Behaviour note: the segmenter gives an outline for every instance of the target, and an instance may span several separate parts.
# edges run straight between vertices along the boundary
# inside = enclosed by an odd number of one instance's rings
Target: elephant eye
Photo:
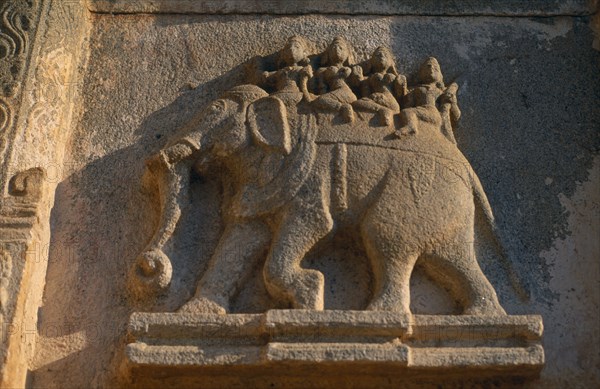
[[[224,101],[222,100],[216,100],[211,106],[210,110],[215,113],[220,113],[224,111],[226,107],[226,105]]]

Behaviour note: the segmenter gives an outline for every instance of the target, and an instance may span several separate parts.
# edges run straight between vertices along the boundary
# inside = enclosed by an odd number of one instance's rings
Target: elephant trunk
[[[163,247],[172,235],[180,218],[182,205],[186,202],[189,190],[189,173],[191,162],[189,158],[185,159],[185,147],[175,148],[183,144],[178,144],[162,152],[147,161],[147,173],[151,175],[157,186],[160,203],[160,220],[151,240],[136,260],[132,273],[132,282],[131,286],[136,297],[143,298],[157,294],[167,289],[171,281],[172,267],[169,259],[163,251]]]

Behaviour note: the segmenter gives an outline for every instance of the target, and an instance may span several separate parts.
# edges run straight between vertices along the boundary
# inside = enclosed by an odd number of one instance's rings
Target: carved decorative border
[[[0,65],[4,76],[1,82],[3,94],[7,96],[13,96],[19,86],[23,73],[23,67],[27,53],[30,49],[31,31],[31,23],[37,7],[36,1],[30,2],[9,2],[4,4],[0,10],[1,17],[0,44],[0,56],[3,60]]]
[[[8,196],[0,199],[2,203],[0,210],[0,364],[0,387],[8,387],[18,385],[23,382],[27,365],[24,356],[29,345],[21,338],[24,328],[36,328],[28,326],[24,319],[24,309],[27,287],[26,283],[35,266],[30,256],[43,233],[43,223],[39,222],[44,216],[42,199],[45,193],[46,182],[45,173],[41,168],[34,168],[18,173],[10,180]]]
[[[0,7],[0,187],[3,193],[9,178],[7,176],[11,150],[16,131],[16,118],[23,93],[23,86],[30,63],[33,42],[38,28],[43,4],[41,0],[28,0],[26,1],[6,1]]]
[[[41,154],[36,151],[36,141],[51,136],[59,146],[68,140],[72,110],[71,100],[76,94],[78,82],[77,64],[81,58],[87,11],[84,0],[3,0],[0,6],[0,325],[0,387],[25,387],[30,358],[34,355],[37,323],[37,309],[41,301],[47,261],[39,249],[49,244],[49,215],[52,204],[55,181],[50,183],[43,168],[48,163],[61,164],[64,152],[58,147],[49,147],[47,153]]]

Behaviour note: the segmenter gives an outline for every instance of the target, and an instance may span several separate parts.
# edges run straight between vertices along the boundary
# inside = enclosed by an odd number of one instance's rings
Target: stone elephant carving
[[[228,313],[230,299],[264,253],[268,252],[263,271],[265,284],[272,297],[295,308],[323,310],[324,276],[318,271],[301,267],[301,261],[312,247],[342,224],[352,225],[358,230],[373,270],[373,292],[367,309],[410,313],[409,280],[418,258],[433,278],[446,286],[462,304],[465,314],[490,315],[504,314],[493,288],[481,270],[474,253],[475,225],[475,208],[480,206],[489,223],[494,223],[491,209],[477,177],[460,151],[435,126],[422,123],[418,134],[400,139],[389,136],[389,129],[369,127],[367,119],[336,125],[329,117],[314,113],[308,105],[289,106],[255,85],[242,85],[234,88],[215,101],[191,123],[188,134],[167,147],[147,162],[160,184],[162,218],[155,235],[135,264],[141,284],[161,288],[168,286],[170,265],[161,248],[172,233],[178,220],[190,170],[221,176],[224,185],[223,215],[226,226],[208,267],[199,283],[195,295],[179,311]]]

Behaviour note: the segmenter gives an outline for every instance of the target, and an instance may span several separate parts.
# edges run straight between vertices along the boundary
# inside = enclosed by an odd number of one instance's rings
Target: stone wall
[[[1,112],[21,112],[2,120],[14,126],[0,134],[8,152],[3,151],[2,184],[8,198],[8,182],[16,173],[32,168],[43,168],[48,189],[44,190],[40,237],[29,241],[37,256],[30,286],[11,287],[10,299],[26,305],[27,316],[3,321],[24,342],[32,328],[36,345],[11,361],[27,369],[30,387],[107,387],[119,384],[129,316],[141,306],[128,295],[128,271],[150,238],[160,215],[154,191],[145,173],[144,160],[172,142],[196,112],[229,88],[244,82],[244,65],[251,57],[273,55],[294,33],[310,39],[319,53],[336,35],[343,35],[353,44],[358,62],[365,60],[377,46],[388,46],[395,55],[399,72],[413,78],[419,64],[430,55],[438,58],[447,83],[457,82],[462,118],[455,130],[456,142],[480,178],[496,216],[499,234],[510,261],[505,264],[488,244],[477,245],[480,264],[508,314],[539,314],[543,316],[546,365],[539,378],[522,385],[530,387],[591,387],[600,383],[600,330],[600,221],[600,80],[596,5],[580,1],[524,1],[492,2],[484,7],[464,0],[438,7],[437,3],[377,1],[361,4],[350,2],[256,2],[115,1],[91,0],[85,5],[64,1],[40,2],[40,18],[30,18],[30,26],[38,25],[28,69],[17,76],[23,79],[22,99]],[[174,311],[190,298],[224,227],[219,212],[220,188],[213,180],[197,178],[192,187],[192,202],[167,249],[173,264],[173,278],[168,292],[140,308],[151,312]],[[335,241],[308,256],[303,265],[321,270],[326,276],[325,309],[364,309],[369,293],[369,271],[361,250]],[[452,299],[418,270],[413,277],[411,311],[422,314],[457,313]],[[254,313],[273,308],[258,269],[234,300],[233,312]],[[6,385],[24,386],[24,372]]]

